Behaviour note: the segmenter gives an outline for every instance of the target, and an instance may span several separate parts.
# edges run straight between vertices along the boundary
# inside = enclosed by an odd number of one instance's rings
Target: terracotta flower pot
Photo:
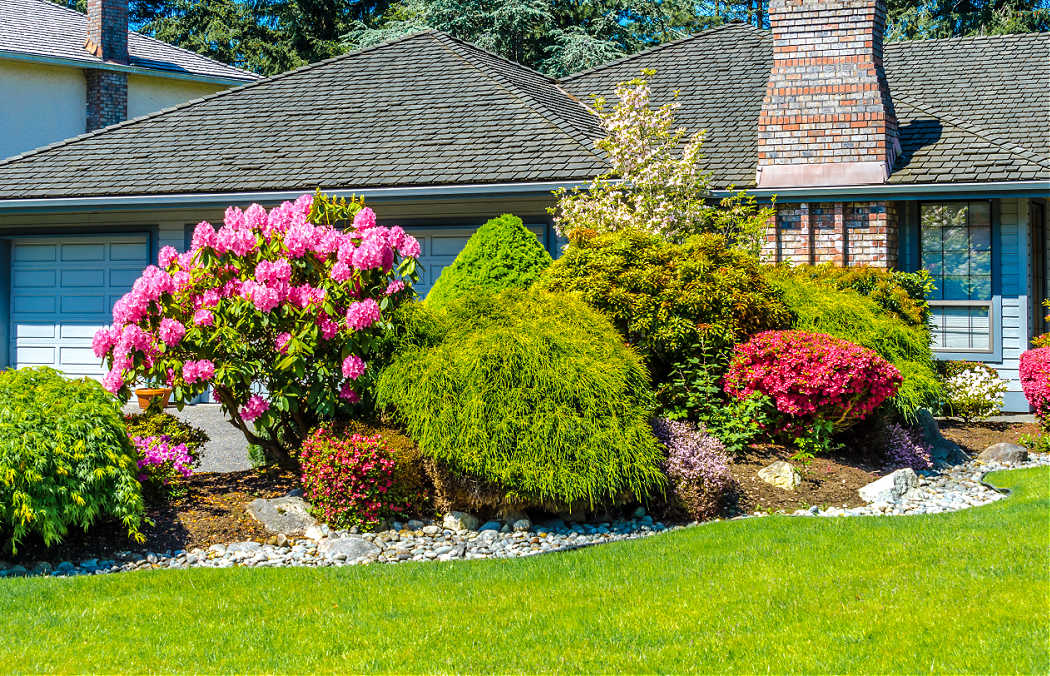
[[[171,392],[171,388],[142,388],[134,390],[138,400],[138,404],[141,410],[146,410],[154,399],[158,398],[162,398],[162,408],[166,408],[169,404]]]

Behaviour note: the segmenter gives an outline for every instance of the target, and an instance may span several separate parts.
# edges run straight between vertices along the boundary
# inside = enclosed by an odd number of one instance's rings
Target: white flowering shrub
[[[967,423],[986,418],[1000,410],[1003,396],[1007,389],[1007,382],[999,377],[996,370],[984,364],[973,362],[949,362],[945,369],[945,387],[946,403],[951,413],[964,419]]]
[[[621,83],[616,88],[617,103],[608,109],[604,98],[596,97],[594,106],[606,136],[595,144],[609,159],[611,171],[596,177],[585,189],[557,190],[558,204],[551,210],[557,232],[571,240],[576,231],[603,233],[630,229],[649,231],[674,241],[681,241],[692,235],[706,232],[722,234],[730,241],[757,254],[767,224],[775,213],[771,206],[760,207],[752,196],[741,191],[716,202],[711,199],[711,173],[701,170],[703,130],[696,132],[686,140],[686,128],[674,128],[674,115],[680,105],[676,100],[654,108],[647,79],[655,71],[645,70],[642,77]]]

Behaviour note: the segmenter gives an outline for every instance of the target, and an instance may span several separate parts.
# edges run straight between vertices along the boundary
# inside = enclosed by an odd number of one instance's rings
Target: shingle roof
[[[884,53],[885,70],[899,123],[902,152],[889,181],[895,183],[985,182],[1050,179],[1050,33],[904,42],[886,45]],[[562,83],[577,96],[611,93],[616,83],[636,76],[642,67],[658,71],[652,82],[654,102],[666,102],[677,89],[682,107],[675,118],[690,130],[708,129],[705,145],[706,167],[714,172],[716,186],[753,187],[757,153],[757,123],[772,56],[771,34],[743,24],[730,24],[568,77]]]
[[[44,0],[3,0],[0,4],[0,51],[78,61],[87,64],[101,64],[103,60],[85,51],[84,45],[87,34],[87,16]],[[257,74],[239,69],[129,30],[128,47],[131,65],[169,72],[179,72],[189,75],[245,81],[260,79]]]
[[[584,180],[603,170],[604,162],[590,141],[601,133],[583,105],[559,89],[555,81],[442,34],[428,31],[339,57],[30,152],[0,163],[0,198],[284,190],[567,180]]]
[[[0,162],[0,199],[329,188],[345,189],[484,183],[587,180],[607,167],[592,141],[602,135],[592,114],[580,101],[592,93],[611,95],[616,83],[636,76],[643,67],[658,71],[652,82],[655,102],[664,102],[679,90],[678,121],[691,130],[706,129],[705,163],[714,173],[715,187],[752,187],[757,159],[757,123],[773,50],[769,34],[743,24],[729,24],[557,81],[443,34],[429,31],[372,47],[40,149]],[[886,46],[886,71],[901,130],[902,151],[890,179],[893,184],[1049,180],[1050,172],[1050,33],[901,43]]]

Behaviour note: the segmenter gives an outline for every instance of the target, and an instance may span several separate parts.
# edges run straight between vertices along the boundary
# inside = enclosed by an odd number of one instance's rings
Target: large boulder
[[[473,515],[465,512],[452,511],[445,514],[443,520],[443,527],[452,531],[477,530],[479,523],[479,519]]]
[[[858,490],[860,497],[868,503],[891,503],[900,501],[910,491],[918,487],[918,477],[912,469],[907,468],[897,470],[875,481],[864,486]]]
[[[247,506],[247,512],[270,532],[290,536],[302,536],[308,529],[317,525],[317,521],[310,514],[310,505],[299,497],[283,497],[271,499],[256,499]]]
[[[351,562],[379,554],[380,550],[376,545],[361,537],[348,536],[348,537],[326,539],[319,542],[317,546],[318,554],[330,559]]]
[[[999,442],[988,447],[978,455],[978,459],[983,462],[993,462],[1001,464],[1017,464],[1027,462],[1029,458],[1028,450],[1020,445],[1003,442]]]
[[[801,482],[801,475],[793,466],[784,461],[776,461],[758,472],[757,474],[760,479],[773,486],[786,490],[794,490]]]

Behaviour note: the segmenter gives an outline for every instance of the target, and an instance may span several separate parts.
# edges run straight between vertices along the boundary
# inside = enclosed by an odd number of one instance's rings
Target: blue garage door
[[[143,235],[97,237],[21,239],[12,242],[11,301],[11,356],[17,367],[47,365],[73,376],[100,377],[105,371],[90,347],[95,331],[110,324],[112,304],[129,289],[148,261],[148,239]]]
[[[421,244],[420,278],[415,288],[420,298],[424,298],[445,267],[452,263],[476,228],[455,229],[449,228],[415,229],[406,227],[407,232],[415,237]],[[539,224],[525,226],[531,231],[535,233],[542,243],[545,225]]]

